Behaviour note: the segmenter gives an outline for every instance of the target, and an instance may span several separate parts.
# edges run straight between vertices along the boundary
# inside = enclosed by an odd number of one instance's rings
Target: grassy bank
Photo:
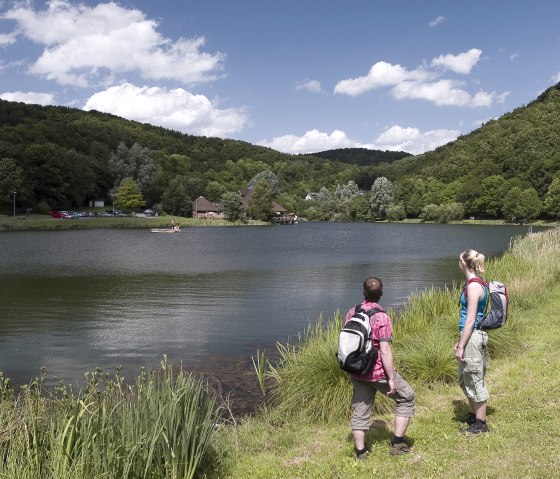
[[[137,228],[141,229],[158,228],[170,228],[172,217],[182,228],[193,226],[238,226],[242,224],[218,219],[198,219],[174,216],[142,217],[91,217],[75,219],[65,219],[53,218],[47,215],[39,215],[31,214],[16,217],[0,216],[0,231],[56,230],[77,229],[116,228]],[[248,224],[257,225],[261,225],[266,223],[260,222],[251,222]]]
[[[553,230],[519,239],[502,259],[490,262],[487,278],[501,278],[508,284],[511,301],[510,321],[505,329],[491,332],[492,357],[489,364],[488,382],[491,395],[489,403],[490,435],[467,437],[462,432],[464,425],[460,421],[467,411],[463,396],[455,382],[456,365],[451,351],[456,337],[458,287],[450,291],[430,291],[416,299],[395,318],[395,353],[400,369],[416,390],[418,403],[417,414],[408,432],[414,444],[414,454],[393,459],[388,455],[392,417],[387,411],[387,403],[383,401],[367,439],[373,452],[366,462],[355,462],[348,424],[350,386],[337,373],[336,364],[332,365],[333,337],[338,327],[313,329],[303,335],[299,344],[281,346],[281,363],[268,369],[268,405],[259,417],[247,419],[237,428],[224,428],[218,439],[223,455],[213,477],[244,478],[327,478],[370,477],[377,474],[390,478],[541,478],[556,477],[559,460],[560,436],[557,396],[560,361],[557,351],[560,340],[555,328],[560,294],[557,279],[560,275],[560,230]]]

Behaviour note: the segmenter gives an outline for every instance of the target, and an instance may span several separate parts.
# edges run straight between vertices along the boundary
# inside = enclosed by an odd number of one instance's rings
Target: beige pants
[[[396,416],[405,417],[413,417],[415,408],[415,394],[411,386],[397,373],[395,376],[396,390],[395,394],[387,395],[389,388],[387,380],[373,382],[369,382],[352,380],[354,388],[352,399],[352,405],[351,426],[353,430],[369,430],[374,401],[377,391],[378,391],[394,400],[396,404]]]
[[[488,400],[489,394],[485,382],[487,354],[488,334],[484,331],[474,330],[464,350],[464,361],[459,362],[459,368],[458,372],[459,384],[464,393],[467,397],[475,402],[482,402]]]

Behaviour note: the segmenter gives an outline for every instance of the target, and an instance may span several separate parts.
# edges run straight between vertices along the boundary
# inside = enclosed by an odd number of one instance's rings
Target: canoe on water
[[[151,229],[152,234],[153,233],[176,233],[180,232],[180,229],[161,228],[155,228]]]

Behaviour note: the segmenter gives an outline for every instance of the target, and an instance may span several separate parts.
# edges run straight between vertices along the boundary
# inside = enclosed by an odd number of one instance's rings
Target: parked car
[[[147,216],[156,216],[156,212],[155,211],[151,209],[148,209],[144,211],[144,214]]]
[[[64,212],[64,214],[63,218],[68,219],[77,219],[80,217],[78,213],[74,211],[66,211],[68,212]]]
[[[56,218],[64,218],[66,217],[66,213],[61,211],[52,211],[49,213],[51,217]]]

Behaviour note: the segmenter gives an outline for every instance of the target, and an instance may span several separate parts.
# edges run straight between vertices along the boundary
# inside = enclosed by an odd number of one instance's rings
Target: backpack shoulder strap
[[[375,314],[381,312],[386,312],[381,308],[372,308],[368,310],[367,309],[366,313],[369,317],[373,316]]]
[[[488,290],[488,292],[484,308],[484,314],[487,314],[488,309],[490,302],[489,285],[488,281],[487,283],[484,279],[476,276],[467,281],[463,290],[463,292],[466,298],[466,290],[469,284],[474,282],[480,284],[483,288],[484,290]]]
[[[469,285],[470,284],[474,282],[480,284],[484,289],[488,288],[488,283],[483,279],[479,277],[476,276],[467,281],[463,289],[463,294],[464,292],[466,296],[466,290]]]

